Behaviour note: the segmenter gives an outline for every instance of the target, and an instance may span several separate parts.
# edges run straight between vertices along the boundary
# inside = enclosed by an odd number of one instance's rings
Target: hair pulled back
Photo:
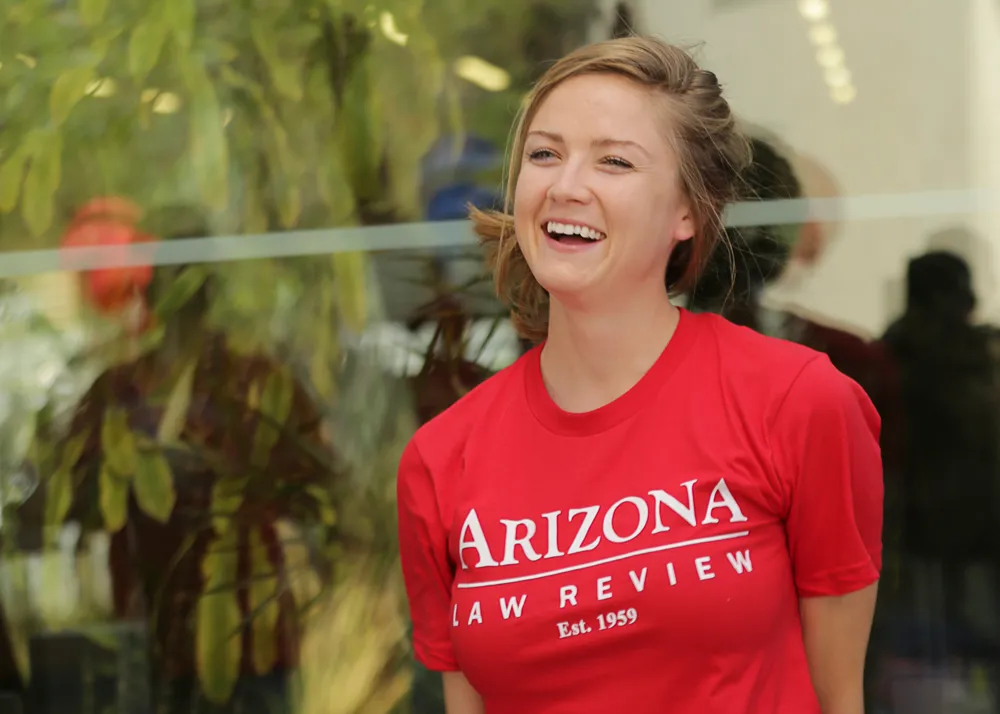
[[[674,294],[687,292],[695,284],[707,260],[725,234],[722,216],[724,205],[740,197],[741,174],[751,161],[750,144],[740,131],[715,74],[700,68],[687,51],[654,38],[630,36],[586,45],[565,56],[548,69],[525,98],[515,122],[507,172],[503,211],[470,210],[473,227],[485,248],[487,263],[493,274],[498,297],[511,308],[514,325],[523,338],[541,342],[546,336],[548,323],[548,295],[533,276],[517,243],[512,212],[514,190],[520,172],[526,135],[538,109],[554,88],[570,78],[590,74],[611,74],[624,77],[665,97],[672,145],[678,161],[681,185],[693,213],[696,229],[693,239],[677,244],[672,254],[665,278],[668,291]]]

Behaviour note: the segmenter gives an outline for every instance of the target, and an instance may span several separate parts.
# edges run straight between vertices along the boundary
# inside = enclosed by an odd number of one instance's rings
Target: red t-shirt
[[[819,353],[736,326],[716,316],[682,311],[679,328],[657,362],[629,392],[602,408],[583,414],[564,413],[549,397],[542,381],[537,347],[417,431],[402,457],[398,486],[401,557],[413,621],[415,656],[431,670],[461,670],[484,699],[487,714],[679,713],[684,714],[811,714],[820,712],[807,668],[798,609],[799,597],[847,594],[877,581],[881,566],[882,487],[878,416],[865,393]]]

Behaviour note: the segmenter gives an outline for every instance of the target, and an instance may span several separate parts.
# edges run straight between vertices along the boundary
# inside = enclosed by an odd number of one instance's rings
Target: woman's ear
[[[685,241],[690,239],[695,235],[696,229],[696,225],[693,213],[686,202],[681,208],[673,233],[672,238],[675,242]]]

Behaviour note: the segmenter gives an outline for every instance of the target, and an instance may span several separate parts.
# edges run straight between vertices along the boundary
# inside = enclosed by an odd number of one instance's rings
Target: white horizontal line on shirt
[[[750,530],[737,532],[676,542],[654,547],[641,549],[594,561],[529,575],[489,581],[469,582],[459,583],[455,586],[460,589],[482,588],[541,579],[567,573],[586,569],[647,554],[708,543],[734,539],[749,536]]]

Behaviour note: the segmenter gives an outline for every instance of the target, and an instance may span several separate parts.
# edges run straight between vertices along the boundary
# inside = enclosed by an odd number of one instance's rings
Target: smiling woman
[[[669,291],[679,294],[690,289],[723,232],[721,208],[740,194],[740,173],[750,162],[749,142],[740,134],[714,74],[699,68],[685,51],[667,44],[630,40],[596,44],[568,56],[545,75],[531,93],[516,126],[508,179],[508,210],[527,219],[546,196],[591,189],[600,192],[605,221],[620,220],[633,229],[643,222],[649,229],[637,231],[649,239],[656,257],[629,249],[630,260],[650,271],[662,265]],[[546,244],[533,241],[531,235],[547,230],[546,221],[585,226],[604,233],[606,226],[592,225],[578,208],[575,216],[530,216],[533,226],[517,225],[509,212],[473,211],[474,226],[487,247],[499,294],[514,306],[518,328],[536,340],[545,337],[548,318],[548,294],[559,285],[545,285],[542,265],[530,265],[534,250]],[[683,216],[676,214],[682,192],[690,204]],[[654,280],[658,294],[663,283],[663,273]],[[673,226],[674,240],[660,240]]]
[[[881,564],[882,490],[878,416],[864,392],[816,352],[737,327],[717,316],[678,310],[670,295],[690,289],[722,235],[721,209],[738,194],[750,154],[716,79],[680,49],[655,40],[630,37],[583,47],[552,66],[529,95],[515,129],[505,211],[472,211],[473,224],[485,244],[499,295],[511,305],[520,335],[542,343],[419,429],[402,456],[398,482],[400,548],[413,622],[415,654],[427,668],[443,672],[449,714],[676,712],[690,714],[861,714],[864,658]]]

